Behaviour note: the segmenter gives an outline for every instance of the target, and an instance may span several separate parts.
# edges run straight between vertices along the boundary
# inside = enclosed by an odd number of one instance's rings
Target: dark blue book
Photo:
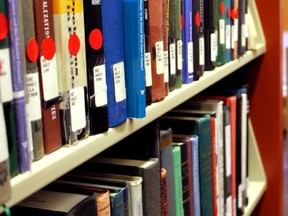
[[[107,93],[106,72],[104,55],[103,38],[102,18],[101,5],[101,1],[96,2],[98,3],[93,3],[93,1],[83,1],[84,7],[84,13],[86,53],[86,61],[87,71],[88,85],[89,107],[90,129],[90,134],[93,135],[98,134],[104,132],[108,130],[108,104]]]
[[[185,84],[189,83],[193,81],[193,70],[194,72],[193,63],[193,34],[192,36],[193,31],[192,30],[194,26],[193,22],[192,13],[192,1],[190,0],[183,0],[182,3],[183,4],[182,8],[184,20],[184,26],[182,30],[183,50],[183,63],[182,78],[182,82]]]
[[[146,96],[145,67],[144,63],[145,53],[144,46],[145,48],[144,29],[144,0],[123,0],[123,13],[124,35],[124,52],[125,74],[125,78],[127,98],[127,112],[128,118],[142,118],[146,117]]]
[[[20,0],[8,0],[9,27],[10,36],[9,40],[11,48],[10,51],[10,55],[11,65],[13,65],[11,72],[12,78],[12,85],[14,100],[14,108],[16,123],[17,144],[19,152],[19,165],[20,173],[28,172],[31,168],[31,156],[29,150],[28,135],[26,109],[25,88],[24,77],[25,63],[23,58],[24,56],[24,48],[22,19],[21,2]]]
[[[102,1],[102,17],[104,44],[104,51],[106,74],[107,89],[108,99],[108,123],[109,127],[115,127],[126,122],[127,118],[127,110],[126,89],[125,78],[124,55],[124,45],[123,18],[123,5],[121,0],[112,0],[110,1]]]

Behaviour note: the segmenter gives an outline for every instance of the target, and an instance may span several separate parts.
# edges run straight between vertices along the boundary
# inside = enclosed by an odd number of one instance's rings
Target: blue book
[[[125,72],[125,76],[127,99],[127,114],[129,118],[142,118],[146,117],[146,93],[145,70],[144,59],[145,55],[144,20],[144,0],[123,0],[123,12],[124,34],[124,54]]]
[[[24,46],[23,35],[22,16],[21,5],[21,1],[15,0],[9,0],[8,3],[9,25],[9,29],[10,35],[9,40],[11,48],[10,51],[10,58],[12,67],[11,68],[12,82],[12,86],[14,99],[14,109],[16,121],[17,141],[18,148],[19,152],[19,165],[20,173],[28,172],[31,168],[31,156],[29,151],[28,136],[27,122],[26,111],[26,103],[25,96],[23,72],[25,63],[23,58],[24,54],[23,52]]]
[[[108,102],[108,123],[109,127],[115,127],[126,122],[127,118],[127,110],[126,89],[125,78],[124,55],[123,20],[123,9],[122,0],[112,0],[108,1],[102,1],[102,17],[104,44],[104,53],[105,61],[106,75]]]
[[[190,0],[183,0],[182,2],[183,6],[182,8],[184,20],[184,27],[182,30],[183,50],[183,63],[182,78],[182,82],[185,84],[189,83],[193,81],[193,70],[194,72],[193,63],[193,38],[192,31],[194,24],[193,26],[192,7],[192,1]]]

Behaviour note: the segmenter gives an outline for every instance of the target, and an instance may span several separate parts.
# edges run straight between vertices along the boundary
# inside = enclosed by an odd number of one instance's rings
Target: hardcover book
[[[44,149],[43,130],[42,118],[41,103],[40,95],[39,78],[39,72],[37,64],[38,59],[39,55],[39,46],[35,38],[34,10],[33,4],[33,0],[24,1],[22,0],[22,8],[21,8],[23,16],[22,19],[25,20],[25,25],[23,25],[24,38],[25,52],[26,71],[25,78],[26,89],[28,104],[27,109],[28,115],[28,124],[30,124],[31,130],[29,134],[33,149],[33,161],[37,161],[44,157],[45,153]]]
[[[30,147],[28,141],[28,136],[26,103],[25,92],[24,74],[26,68],[24,58],[24,50],[22,14],[21,6],[22,0],[8,0],[7,3],[9,22],[9,29],[10,35],[9,39],[10,49],[10,57],[12,68],[11,66],[12,83],[14,108],[16,124],[17,143],[19,160],[18,159],[20,173],[25,173],[31,171],[31,160]]]
[[[225,64],[225,48],[226,50],[225,43],[225,5],[224,0],[217,0],[216,7],[216,27],[218,35],[218,49],[216,62],[217,66],[221,66],[221,65]]]
[[[164,48],[163,33],[163,13],[162,1],[154,1],[150,0],[148,5],[149,15],[150,42],[151,61],[152,75],[152,102],[160,101],[160,100],[164,99],[166,95],[165,91],[164,80],[164,59],[163,52]]]
[[[12,215],[24,215],[22,214],[34,216],[39,215],[44,215],[67,216],[79,215],[96,216],[96,198],[94,193],[90,192],[80,191],[82,192],[67,191],[67,192],[48,190],[40,190],[27,198],[23,201],[19,203],[11,209]]]
[[[2,0],[0,2],[1,23],[0,51],[0,63],[1,67],[0,72],[0,91],[1,95],[0,96],[3,106],[5,122],[8,142],[10,173],[11,177],[15,176],[19,173],[18,158],[18,154],[16,134],[16,126],[14,110],[13,97],[12,83],[11,68],[10,55],[9,36],[8,31],[9,33],[8,20],[7,5],[6,1]]]
[[[57,64],[60,98],[60,113],[62,137],[62,145],[74,145],[85,138],[89,136],[90,130],[87,90],[87,79],[85,45],[83,4],[81,0],[71,1],[73,0],[65,1],[60,1],[54,0],[53,3],[54,30],[55,34],[56,50],[57,57],[58,59]]]
[[[133,0],[135,1],[127,0],[123,0],[123,13],[124,35],[124,48],[125,78],[127,97],[127,112],[128,118],[142,118],[146,117],[146,101],[145,70],[144,63],[145,52],[144,48],[145,44],[144,35],[144,4],[143,0]]]
[[[170,0],[164,0],[162,1],[163,11],[163,49],[164,67],[164,85],[166,96],[169,94],[169,46],[168,42],[169,34],[169,8]]]
[[[161,189],[160,166],[160,161],[156,158],[152,158],[144,160],[126,159],[117,158],[99,157],[95,157],[89,160],[85,166],[91,169],[93,166],[93,170],[101,172],[105,172],[119,174],[130,175],[134,175],[139,176],[143,178],[142,188],[143,210],[143,215],[161,215]]]
[[[101,133],[107,131],[109,127],[108,124],[108,104],[107,93],[106,72],[104,54],[103,40],[102,13],[101,9],[102,5],[101,1],[83,1],[84,7],[85,41],[86,47],[86,61],[88,84],[89,109],[90,125],[90,134],[93,135]]]
[[[60,121],[59,102],[59,89],[58,82],[57,59],[54,32],[53,7],[52,0],[34,0],[33,3],[34,7],[34,11],[35,31],[36,40],[39,46],[39,57],[37,61],[38,65],[39,75],[39,80],[40,92],[43,128],[44,149],[46,155],[51,153],[58,149],[62,146],[61,131]]]
[[[104,48],[105,65],[106,71],[106,76],[108,100],[108,120],[109,127],[115,127],[120,125],[127,121],[127,102],[126,89],[125,78],[124,55],[123,12],[123,6],[121,0],[114,0],[112,1],[102,1],[102,22],[103,26]]]

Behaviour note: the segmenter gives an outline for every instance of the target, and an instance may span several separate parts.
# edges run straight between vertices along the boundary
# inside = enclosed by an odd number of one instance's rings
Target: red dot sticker
[[[221,2],[219,8],[221,14],[224,14],[225,10],[225,6],[224,2]]]
[[[1,25],[0,32],[0,40],[4,40],[7,37],[8,33],[8,22],[6,16],[2,13],[0,13],[0,27]]]
[[[34,62],[36,62],[38,58],[39,52],[39,48],[37,42],[35,38],[33,38],[29,40],[26,47],[26,54],[29,60],[29,61]]]
[[[195,16],[195,25],[198,27],[200,27],[200,14],[198,11]]]
[[[185,24],[184,17],[182,14],[180,18],[181,22],[181,28],[183,29]]]
[[[103,42],[103,38],[101,30],[97,29],[95,29],[90,33],[89,38],[89,43],[91,47],[95,50],[97,50],[101,49]]]
[[[69,52],[73,55],[77,55],[78,51],[79,53],[80,46],[80,42],[79,37],[75,34],[74,34],[70,35],[70,36],[68,44]]]
[[[232,11],[230,7],[228,7],[227,14],[227,15],[230,19],[232,15],[231,16],[231,11]]]
[[[55,43],[53,39],[49,37],[50,38],[46,38],[43,40],[41,48],[42,48],[42,53],[44,57],[46,60],[50,60],[54,57],[56,50]]]

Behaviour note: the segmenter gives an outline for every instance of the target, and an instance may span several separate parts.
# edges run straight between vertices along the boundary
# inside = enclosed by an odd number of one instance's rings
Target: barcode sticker
[[[211,49],[211,53],[210,58],[211,62],[215,62],[216,61],[217,51],[217,40],[216,35],[215,33],[211,33],[210,38]]]
[[[169,58],[168,51],[165,51],[163,52],[164,56],[164,81],[165,83],[169,82]]]
[[[225,21],[224,19],[220,19],[219,22],[219,43],[224,45],[225,43]]]
[[[152,78],[151,63],[151,54],[152,53],[148,52],[146,53],[145,54],[145,71],[146,79],[145,77],[146,81],[146,87],[148,87],[152,86]]]
[[[156,72],[159,76],[160,75],[164,73],[164,65],[163,50],[164,50],[163,41],[159,41],[155,43],[156,55]]]
[[[187,46],[188,54],[187,58],[188,66],[188,73],[193,73],[194,66],[193,62],[194,64],[193,59],[193,42],[188,42]]]
[[[177,43],[177,68],[178,70],[182,70],[183,64],[183,59],[182,46],[183,42],[182,44],[182,40],[178,40]]]
[[[94,86],[95,102],[95,106],[98,107],[104,106],[107,105],[107,92],[106,75],[105,66],[104,64],[102,65],[96,66],[93,68],[94,74]]]
[[[202,36],[199,40],[199,63],[200,65],[204,65],[205,59],[205,50],[204,45],[205,47],[204,43],[204,39]]]
[[[85,98],[84,87],[79,87],[72,89],[69,91],[70,103],[71,123],[72,131],[75,132],[85,127],[86,125],[85,105]]]
[[[40,120],[42,116],[41,106],[40,95],[39,79],[38,72],[34,73],[27,74],[26,79],[27,90],[28,96],[28,104],[29,120],[32,121]]]
[[[171,49],[169,49],[170,55],[170,74],[175,75],[176,73],[176,49],[175,51],[176,47],[175,43],[171,43],[173,44],[170,44],[169,48]]]
[[[115,90],[115,100],[117,103],[126,99],[126,92],[125,77],[124,62],[120,62],[118,63],[113,65],[114,84]]]

